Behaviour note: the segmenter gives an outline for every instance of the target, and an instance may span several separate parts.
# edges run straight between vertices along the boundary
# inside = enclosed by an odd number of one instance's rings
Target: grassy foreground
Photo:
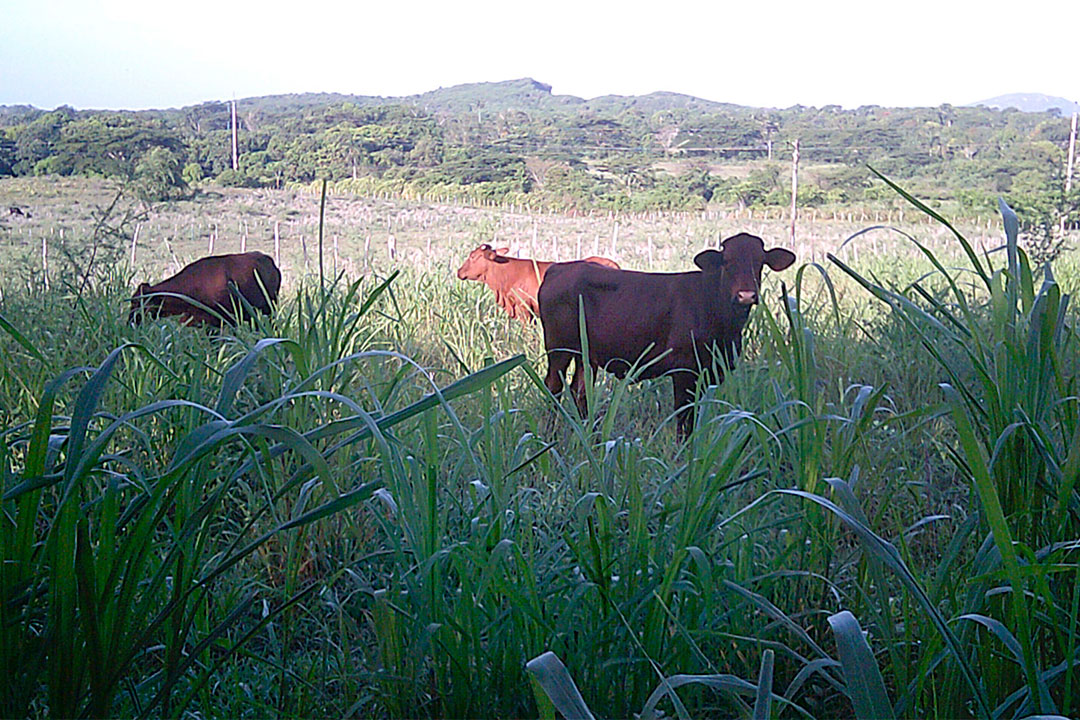
[[[947,229],[924,254],[915,229],[902,254],[850,252],[771,277],[748,330],[747,355],[721,387],[703,389],[695,432],[685,446],[675,444],[669,381],[598,383],[586,420],[544,393],[541,337],[493,313],[489,291],[451,278],[452,254],[399,270],[344,266],[357,273],[319,284],[313,238],[307,275],[295,266],[276,316],[256,327],[215,335],[163,321],[132,329],[125,324],[131,271],[123,260],[45,288],[30,276],[6,283],[0,307],[0,462],[3,511],[0,523],[0,716],[370,716],[417,717],[596,716],[899,717],[1078,717],[1080,418],[1076,316],[1066,300],[1077,279],[1070,257],[1050,274],[1033,270],[1017,246],[1012,213],[1003,207],[1007,249],[987,256]]]

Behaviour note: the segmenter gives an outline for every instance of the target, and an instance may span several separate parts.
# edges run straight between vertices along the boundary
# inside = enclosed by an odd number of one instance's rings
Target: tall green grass
[[[521,362],[519,357],[485,368],[440,389],[429,380],[419,385],[428,394],[409,403],[402,369],[412,365],[407,358],[359,346],[348,306],[334,308],[338,323],[325,324],[327,293],[315,313],[307,314],[307,291],[299,290],[297,339],[260,339],[218,371],[207,362],[184,364],[179,375],[145,343],[127,342],[111,352],[99,366],[68,369],[46,385],[32,422],[4,430],[4,530],[0,544],[4,594],[0,609],[1,661],[7,678],[0,701],[4,717],[43,711],[62,717],[111,714],[180,715],[200,696],[216,669],[276,620],[295,633],[294,608],[320,585],[301,581],[300,539],[311,524],[343,515],[371,499],[400,461],[391,434],[396,425],[441,409],[453,416],[449,401],[480,389]],[[104,399],[113,376],[141,377],[163,369],[187,396],[153,401],[131,410],[115,412]],[[284,543],[289,557],[281,572],[282,591],[262,597],[244,582],[223,592],[222,579],[251,563],[254,555],[275,543]],[[352,388],[356,378],[340,367],[370,363],[396,366],[375,389],[368,408],[340,391]],[[40,364],[45,356],[7,320],[3,328]],[[57,394],[84,377],[67,415],[58,414]],[[287,654],[263,661],[287,667]],[[342,297],[347,303],[357,297],[356,283]],[[361,303],[356,313],[362,316],[373,303]],[[341,353],[324,364],[328,350]],[[374,289],[372,300],[392,279]],[[283,693],[279,709],[290,707]]]
[[[3,505],[0,621],[1,715],[376,715],[400,717],[574,716],[933,717],[1076,715],[1078,440],[1075,317],[1051,272],[1038,284],[1010,229],[1003,259],[979,254],[957,233],[961,269],[913,239],[932,272],[841,260],[800,268],[788,289],[771,278],[748,329],[745,355],[720,387],[702,388],[693,434],[677,444],[667,378],[638,384],[603,376],[590,392],[588,417],[546,393],[540,334],[492,313],[484,289],[409,267],[381,278],[303,278],[271,318],[218,335],[163,321],[127,328],[123,276],[104,277],[77,300],[63,293],[7,294],[0,308]]]

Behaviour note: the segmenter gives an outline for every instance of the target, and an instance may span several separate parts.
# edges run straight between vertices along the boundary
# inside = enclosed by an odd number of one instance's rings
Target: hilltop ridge
[[[1023,112],[1045,112],[1058,109],[1064,117],[1076,112],[1080,112],[1080,104],[1060,97],[1037,93],[1013,93],[997,96],[971,104],[971,106],[984,106],[996,109],[1014,108]]]
[[[252,110],[275,114],[346,102],[362,107],[382,105],[411,105],[429,113],[498,112],[513,110],[546,112],[578,109],[588,112],[619,112],[631,109],[649,114],[673,110],[689,110],[703,112],[728,112],[742,110],[770,110],[775,108],[752,107],[663,90],[641,95],[610,94],[589,98],[553,93],[553,86],[528,77],[500,81],[465,83],[409,95],[383,96],[329,92],[290,93],[237,98],[237,102]],[[1080,110],[1080,104],[1060,97],[1036,93],[1012,93],[972,103],[959,104],[960,108],[983,106],[996,109],[1015,108],[1024,112],[1046,112],[1056,109],[1064,116]],[[0,105],[0,125],[12,122],[12,115],[22,119],[41,110],[27,105]],[[162,108],[138,111],[116,111],[154,114],[218,104],[227,101],[210,99],[204,102],[178,108]],[[97,112],[92,108],[81,108],[76,111]]]

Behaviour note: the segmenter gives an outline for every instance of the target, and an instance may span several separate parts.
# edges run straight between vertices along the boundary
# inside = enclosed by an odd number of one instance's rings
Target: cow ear
[[[694,263],[705,272],[715,272],[721,270],[723,263],[723,253],[717,250],[710,249],[699,253],[694,259]]]
[[[496,251],[492,249],[490,245],[484,244],[486,245],[481,246],[482,252],[484,258],[490,261],[494,261],[497,257]]]
[[[795,254],[786,249],[780,248],[775,248],[765,252],[765,262],[773,271],[780,271],[786,269],[794,263],[796,258]]]
[[[503,247],[495,249],[496,254],[501,255],[506,255],[509,253],[510,249],[509,247]]]

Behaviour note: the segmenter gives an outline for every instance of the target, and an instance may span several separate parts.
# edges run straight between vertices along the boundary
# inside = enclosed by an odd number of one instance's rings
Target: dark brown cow
[[[572,359],[577,359],[571,389],[582,416],[586,413],[583,364],[580,360],[579,297],[584,307],[590,364],[594,371],[600,366],[623,378],[635,362],[641,370],[638,380],[672,373],[678,436],[683,438],[693,423],[693,400],[697,374],[730,364],[741,350],[742,334],[751,307],[758,302],[761,273],[764,264],[777,271],[789,267],[796,258],[792,252],[779,248],[766,251],[761,238],[743,233],[725,240],[721,250],[706,250],[693,258],[701,272],[662,274],[614,270],[580,262],[557,264],[549,269],[539,293],[540,314],[549,361],[546,385],[556,395],[563,391],[563,377]],[[714,364],[714,347],[721,353]]]
[[[483,244],[471,252],[465,262],[456,272],[460,280],[473,280],[483,282],[495,292],[497,302],[509,315],[527,325],[533,322],[535,316],[539,315],[538,290],[552,262],[507,257],[510,248],[493,248],[488,244]],[[619,265],[610,259],[591,255],[583,261],[617,269]]]
[[[234,307],[239,307],[240,318],[247,321],[249,314],[237,298],[233,297],[233,286],[254,309],[269,315],[271,303],[276,301],[281,281],[280,272],[271,257],[259,252],[250,252],[241,254],[221,255],[202,258],[188,265],[175,275],[155,285],[142,282],[132,298],[129,322],[137,325],[145,315],[156,316],[179,315],[183,324],[199,323],[220,328],[222,320],[199,305],[212,309],[231,324],[235,324]]]

